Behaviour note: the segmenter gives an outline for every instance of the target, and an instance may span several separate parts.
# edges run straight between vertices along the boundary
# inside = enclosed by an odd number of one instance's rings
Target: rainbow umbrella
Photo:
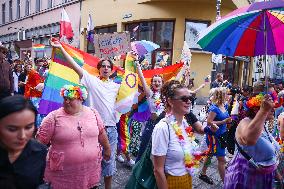
[[[221,54],[229,56],[254,56],[265,55],[264,59],[265,61],[265,76],[267,75],[267,55],[271,55],[284,54],[284,0],[274,0],[270,1],[258,2],[236,10],[227,15],[223,18],[210,26],[202,32],[197,43],[201,46],[202,49],[217,54]],[[266,85],[268,91],[268,78],[265,77]]]
[[[254,3],[248,6],[235,10],[203,31],[200,35],[198,43],[203,50],[212,52],[216,54],[221,54],[229,56],[247,56],[270,55],[284,54],[284,0],[274,0],[272,1],[260,2]]]
[[[154,43],[150,41],[142,40],[140,41],[135,41],[131,43],[131,47],[133,51],[137,53],[139,56],[144,55],[157,49],[161,47],[155,43]]]

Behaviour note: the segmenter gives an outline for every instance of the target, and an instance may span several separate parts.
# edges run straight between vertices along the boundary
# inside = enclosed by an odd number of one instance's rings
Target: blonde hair
[[[215,88],[211,90],[210,91],[210,92],[212,96],[212,102],[215,104],[219,105],[225,103],[226,99],[227,89],[226,87],[217,87],[219,88]]]

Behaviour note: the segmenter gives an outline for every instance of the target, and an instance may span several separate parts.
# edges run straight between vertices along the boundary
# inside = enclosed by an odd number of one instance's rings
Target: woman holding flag
[[[154,75],[151,79],[151,86],[149,87],[143,75],[141,67],[139,63],[139,62],[136,63],[137,67],[138,75],[142,84],[150,109],[151,113],[151,118],[147,122],[144,130],[142,134],[141,141],[138,154],[136,161],[136,162],[139,161],[147,146],[151,137],[156,121],[156,120],[164,110],[165,110],[164,105],[162,102],[160,90],[161,90],[163,83],[163,79],[161,75]]]

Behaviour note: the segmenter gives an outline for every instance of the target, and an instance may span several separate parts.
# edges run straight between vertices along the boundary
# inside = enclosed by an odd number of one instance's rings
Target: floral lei
[[[187,123],[184,117],[182,123],[187,134],[188,140],[190,145],[186,145],[185,138],[183,135],[181,127],[178,125],[176,120],[174,116],[172,115],[167,115],[167,117],[169,121],[169,123],[173,128],[184,153],[184,161],[185,167],[187,171],[191,176],[195,175],[198,171],[199,165],[203,155],[204,156],[207,155],[208,151],[204,152],[202,152],[198,151],[198,146],[196,142],[195,141],[195,137],[193,132],[193,128],[189,125]]]
[[[160,115],[164,110],[164,104],[162,102],[161,98],[161,94],[158,92],[153,92],[153,94],[152,99],[153,97],[156,113],[158,115]]]

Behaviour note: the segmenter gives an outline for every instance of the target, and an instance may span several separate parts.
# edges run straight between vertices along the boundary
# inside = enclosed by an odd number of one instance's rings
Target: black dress
[[[36,189],[39,185],[43,183],[43,179],[46,162],[47,148],[45,145],[41,144],[33,139],[28,142],[23,151],[15,162],[10,163],[8,156],[8,152],[0,146],[0,188],[11,189]]]

